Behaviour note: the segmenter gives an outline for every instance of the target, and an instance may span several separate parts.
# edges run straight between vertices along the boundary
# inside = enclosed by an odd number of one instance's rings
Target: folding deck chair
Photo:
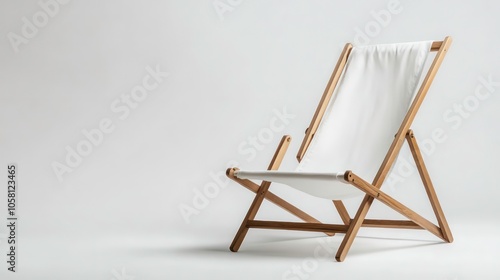
[[[228,169],[226,173],[229,178],[256,193],[255,197],[230,247],[234,253],[238,250],[249,228],[259,228],[324,232],[329,235],[346,233],[335,257],[338,262],[344,260],[360,227],[400,228],[407,229],[425,229],[446,242],[452,242],[453,238],[425,165],[414,134],[410,127],[452,41],[449,36],[442,41],[394,44],[354,47],[350,44],[345,45],[309,126],[297,155],[299,165],[295,171],[277,171],[291,140],[290,136],[284,135],[266,171],[244,171],[234,167]],[[396,200],[380,189],[399,153],[406,138],[438,223],[434,224]],[[332,201],[344,224],[324,224],[269,191],[271,182],[281,183],[312,195]],[[305,223],[255,220],[256,213],[265,198],[306,222]],[[378,200],[406,217],[409,220],[378,220],[365,218],[374,200]],[[351,218],[341,199],[365,195],[355,216]],[[437,53],[425,77],[420,79],[429,51]],[[259,186],[252,179],[263,181]]]

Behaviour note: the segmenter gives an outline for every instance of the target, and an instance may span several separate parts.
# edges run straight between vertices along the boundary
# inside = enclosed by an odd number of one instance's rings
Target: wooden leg
[[[363,222],[374,199],[372,196],[366,195],[363,200],[354,218],[350,223],[349,227],[339,248],[335,257],[336,261],[342,262],[345,258]]]
[[[447,242],[453,242],[453,237],[451,231],[447,222],[445,216],[438,199],[426,167],[424,163],[423,158],[417,143],[416,139],[412,130],[409,130],[406,136],[409,145],[418,170],[427,194],[436,217],[441,231],[444,238]]]
[[[257,212],[261,204],[270,185],[270,182],[264,181],[260,188],[251,205],[235,237],[234,238],[230,248],[231,251],[236,252],[238,251],[240,246],[248,231],[247,223],[255,218]]]
[[[247,222],[254,219],[262,203],[271,184],[271,182],[263,181],[245,217],[242,222],[238,231],[230,247],[230,251],[237,252],[240,246],[248,231]],[[284,135],[269,165],[268,170],[274,170],[278,169],[289,145],[291,137],[287,135]]]

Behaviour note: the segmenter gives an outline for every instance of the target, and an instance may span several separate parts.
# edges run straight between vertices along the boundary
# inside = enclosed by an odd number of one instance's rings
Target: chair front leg
[[[262,203],[271,184],[271,182],[263,181],[260,186],[252,203],[236,234],[230,247],[230,251],[237,252],[240,246],[248,231],[247,222],[254,219]],[[279,167],[283,159],[292,138],[288,135],[283,136],[271,161],[269,165],[268,170],[277,170]]]

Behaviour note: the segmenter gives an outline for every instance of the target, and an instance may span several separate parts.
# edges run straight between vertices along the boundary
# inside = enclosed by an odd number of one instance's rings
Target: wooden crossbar
[[[313,231],[326,232],[340,232],[338,233],[346,232],[348,228],[348,225],[335,224],[315,223],[289,222],[276,221],[272,221],[252,220],[253,221],[248,221],[247,226],[249,228],[265,228],[270,229],[293,230]],[[363,222],[362,227],[384,228],[405,229],[424,229],[413,221],[401,220],[385,220],[365,219]]]
[[[348,226],[346,225],[331,224],[317,223],[309,223],[291,222],[269,221],[254,220],[249,222],[248,220],[247,227],[252,228],[256,228],[277,229],[286,230],[309,231],[330,232],[337,233],[346,233]]]
[[[363,219],[362,227],[386,228],[405,229],[424,229],[413,221],[401,220],[380,220],[368,219]]]

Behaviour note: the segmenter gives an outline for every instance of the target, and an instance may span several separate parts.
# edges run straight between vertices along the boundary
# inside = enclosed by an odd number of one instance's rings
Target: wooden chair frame
[[[333,203],[342,220],[343,224],[323,224],[311,216],[269,191],[271,182],[264,181],[259,185],[249,180],[237,178],[234,173],[238,168],[229,168],[226,173],[228,177],[243,186],[256,193],[255,197],[230,247],[230,251],[237,252],[250,228],[260,228],[325,232],[328,236],[337,233],[346,233],[336,255],[336,260],[340,262],[344,260],[360,227],[370,227],[416,229],[425,229],[446,242],[452,243],[453,237],[441,207],[413,132],[410,127],[420,106],[423,101],[452,41],[451,37],[447,37],[442,41],[432,42],[431,51],[437,51],[436,55],[390,147],[372,183],[367,182],[351,171],[346,171],[343,178],[357,188],[366,193],[355,216],[351,218],[342,201],[334,199]],[[380,189],[406,138],[410,149],[438,223],[437,226],[385,193]],[[347,43],[344,48],[328,83],[308,129],[306,129],[305,136],[297,155],[297,160],[301,161],[319,125],[336,86],[344,69],[353,45]],[[304,221],[306,223],[255,220],[255,216],[265,198]],[[369,209],[375,199],[383,203],[403,215],[410,220],[383,220],[365,219]],[[278,170],[291,140],[291,136],[285,135],[281,140],[267,170]]]

